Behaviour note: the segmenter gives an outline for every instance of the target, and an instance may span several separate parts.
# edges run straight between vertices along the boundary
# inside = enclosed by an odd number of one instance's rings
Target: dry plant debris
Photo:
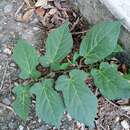
[[[79,14],[79,11],[78,13],[67,5],[65,0],[24,0],[23,4],[19,7],[15,15],[16,20],[22,22],[29,23],[31,20],[34,14],[36,14],[40,22],[40,26],[43,31],[41,35],[41,46],[39,46],[39,48],[44,54],[44,49],[42,45],[44,44],[43,40],[44,41],[48,32],[53,30],[56,27],[62,24],[65,20],[69,20],[70,24],[70,26],[73,36],[74,42],[74,46],[76,46],[72,49],[74,50],[79,48],[79,43],[81,39],[82,36],[87,32],[88,28],[88,24],[86,24],[84,20]],[[110,102],[102,97],[100,96],[98,92],[96,92],[99,97],[100,106],[99,107],[99,111],[96,122],[96,130],[111,130],[112,127],[115,130],[128,130],[130,125],[130,117],[129,119],[130,114],[130,110],[129,106],[130,104],[129,100],[119,100],[114,102]],[[74,120],[69,117],[69,115],[66,115],[68,120],[74,125],[73,129],[78,130],[88,130],[84,125],[74,121]],[[119,70],[123,73],[127,73],[127,69],[128,69],[126,65],[118,64],[119,66]],[[6,88],[6,81],[2,80],[5,84],[5,85],[1,87],[3,92],[4,92],[8,89],[8,85]],[[3,106],[10,110],[12,109],[11,107],[6,105],[0,102],[0,106]],[[7,68],[6,67],[3,69],[5,73],[7,72]],[[33,116],[29,117],[33,120]],[[4,75],[2,79],[5,79]],[[17,82],[21,82],[23,81],[19,81]],[[113,62],[113,61],[114,60],[110,61]],[[115,61],[118,62],[118,60]],[[65,127],[61,128],[64,129],[64,128]]]

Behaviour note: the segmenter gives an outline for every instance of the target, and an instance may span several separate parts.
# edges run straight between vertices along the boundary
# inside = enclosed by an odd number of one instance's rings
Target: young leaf
[[[70,34],[68,24],[67,22],[65,23],[54,31],[49,34],[46,42],[46,52],[45,56],[41,56],[40,59],[40,63],[45,67],[47,67],[51,65],[51,64],[60,63],[67,55],[71,50],[73,45],[73,42],[71,32]]]
[[[51,69],[55,71],[60,70],[64,70],[68,68],[69,64],[70,63],[61,63],[63,64],[58,63],[56,64],[51,64]]]
[[[72,63],[75,64],[76,64],[76,60],[78,59],[80,55],[79,52],[75,52],[73,58]]]
[[[31,103],[31,99],[29,91],[30,90],[29,86],[24,86],[20,85],[16,87],[13,89],[14,94],[15,92],[16,94],[16,98],[14,102],[12,104],[14,110],[20,117],[21,118],[22,118],[25,122],[28,116]]]
[[[13,58],[14,60],[18,65],[21,69],[22,73],[21,71],[20,77],[24,79],[32,77],[30,78],[36,78],[40,76],[40,73],[36,70],[36,66],[37,66],[39,62],[38,63],[38,59],[35,49],[24,40],[19,40],[15,48],[14,49],[13,54]]]
[[[64,106],[61,98],[56,91],[53,91],[55,90],[51,87],[53,87],[53,82],[55,82],[51,79],[47,79],[41,83],[35,84],[31,89],[31,93],[35,94],[36,96],[36,112],[39,118],[48,123],[52,123],[51,124],[56,126],[59,127],[60,121],[63,115],[64,111]]]
[[[128,80],[130,80],[130,73],[123,75],[124,78]]]
[[[111,100],[118,99],[130,98],[130,85],[127,80],[122,77],[117,70],[116,67],[113,66],[107,63],[101,63],[100,68],[100,70],[94,69],[91,71],[92,77],[93,75],[95,85],[99,88],[102,94],[106,97]]]
[[[87,64],[91,64],[101,60],[105,58],[113,52],[117,45],[117,42],[120,31],[120,26],[121,26],[120,22],[106,21],[104,22],[102,22],[96,25],[90,30],[82,41],[80,48],[80,55],[84,57],[86,59],[85,62]]]
[[[123,52],[123,51],[122,47],[118,44],[117,45],[113,52],[118,53],[119,52]]]
[[[88,87],[85,83],[85,79],[87,78],[87,74],[83,71],[79,70],[72,70],[70,73],[70,78],[66,76],[60,76],[57,81],[56,84],[56,89],[61,90],[63,93],[64,98],[66,106],[66,108],[70,115],[77,120],[84,123],[89,126],[93,126],[93,122],[95,117],[96,117],[97,109],[97,101],[96,96],[94,96],[90,89]]]

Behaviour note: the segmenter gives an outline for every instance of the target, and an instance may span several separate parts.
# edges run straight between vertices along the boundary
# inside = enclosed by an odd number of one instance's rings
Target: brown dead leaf
[[[24,1],[28,7],[32,7],[33,3],[32,0],[24,0]]]
[[[45,14],[46,10],[42,8],[37,8],[36,7],[35,12],[38,16],[43,17]]]
[[[40,7],[47,6],[47,4],[48,0],[38,0],[35,5],[35,7]]]
[[[48,4],[48,0],[39,0],[35,3],[35,7],[43,7],[45,9],[53,8],[54,7]]]
[[[57,9],[55,8],[51,9],[50,10],[48,13],[50,15],[54,15],[57,11]]]
[[[28,10],[24,15],[23,14],[22,21],[27,23],[31,20],[34,10],[35,9],[32,9]]]

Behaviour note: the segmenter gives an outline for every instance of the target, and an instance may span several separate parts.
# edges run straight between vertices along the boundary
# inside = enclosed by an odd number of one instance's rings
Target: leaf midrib
[[[48,104],[50,107],[53,114],[56,120],[56,116],[54,111],[48,98],[46,91],[47,88],[48,90],[47,86],[44,86],[43,91],[47,100]],[[51,91],[50,89],[49,91]]]
[[[54,59],[53,57],[53,62],[54,64],[57,54],[57,53],[60,49],[60,45],[63,43],[63,39],[65,34],[65,28],[66,30],[65,26],[64,29],[59,41],[60,41],[60,43],[57,48],[55,54]],[[59,33],[59,32],[58,31],[58,33]]]
[[[31,68],[31,64],[29,63],[31,56],[28,57],[28,53],[27,54],[26,47],[25,46],[23,52],[24,54],[26,59],[27,66],[28,70],[25,71],[29,72],[29,75],[31,75],[32,74],[32,68]],[[24,51],[25,50],[25,51]],[[29,70],[29,71],[28,71]]]
[[[77,96],[80,103],[81,104],[83,105],[81,106],[85,106],[84,105],[80,99],[79,94],[78,96],[78,91],[75,86],[76,86],[73,82],[74,82],[73,80],[72,84],[72,86],[75,91],[74,90],[75,94],[73,94]],[[72,103],[75,98],[74,97],[75,97],[74,95],[72,99],[71,101]],[[82,107],[84,111],[85,113],[85,108],[86,107]],[[80,86],[82,87],[81,84]],[[70,87],[71,87],[71,86],[70,85]],[[71,104],[71,103],[70,102],[70,104]]]
[[[26,116],[25,111],[26,111],[25,104],[25,100],[26,92],[23,88],[22,97],[22,103],[24,114],[24,118]]]
[[[107,34],[103,36],[101,40],[97,42],[95,46],[92,47],[94,48],[89,49],[88,54],[87,52],[86,56],[92,55],[91,54],[95,48],[96,48],[98,44],[97,43],[101,42],[105,37],[107,35],[114,29],[112,27],[111,30],[106,33]],[[95,38],[96,40],[97,35]],[[95,40],[94,41],[95,43]]]

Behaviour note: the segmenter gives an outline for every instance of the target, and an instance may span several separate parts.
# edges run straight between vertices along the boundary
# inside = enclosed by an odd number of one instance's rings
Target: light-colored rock
[[[4,13],[11,13],[12,9],[13,9],[13,5],[11,4],[9,4],[5,6],[4,9]]]
[[[126,130],[130,130],[128,129],[130,128],[127,121],[125,120],[121,121],[121,123],[122,127]]]
[[[130,32],[130,12],[129,14],[130,10],[130,1],[128,0],[100,0],[102,4],[104,4],[110,11],[113,15],[119,19],[121,19],[123,23],[123,24]]]
[[[23,130],[24,128],[21,124],[19,127],[19,130]]]
[[[8,98],[4,98],[2,101],[4,104],[9,105],[11,104],[11,102]]]

